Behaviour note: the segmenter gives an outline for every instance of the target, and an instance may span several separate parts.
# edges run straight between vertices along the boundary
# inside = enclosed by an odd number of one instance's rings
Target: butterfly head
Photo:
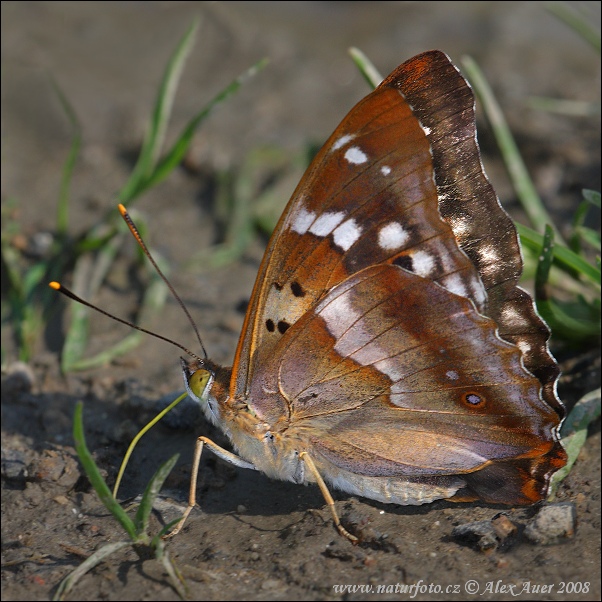
[[[186,390],[189,396],[200,405],[208,419],[215,424],[219,422],[218,402],[212,392],[213,385],[215,381],[215,371],[210,362],[206,361],[194,360],[190,361],[181,357],[182,372]]]

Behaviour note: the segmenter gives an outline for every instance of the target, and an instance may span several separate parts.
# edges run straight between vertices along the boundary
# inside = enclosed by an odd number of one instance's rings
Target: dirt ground
[[[73,105],[82,125],[83,145],[71,188],[70,228],[75,236],[115,205],[114,194],[127,178],[167,58],[195,15],[202,21],[175,103],[173,133],[205,102],[257,59],[268,56],[271,64],[210,118],[197,137],[188,164],[140,200],[136,208],[148,220],[148,240],[169,259],[173,281],[199,325],[212,358],[226,365],[231,362],[265,241],[258,235],[239,261],[218,270],[187,271],[189,255],[216,242],[218,234],[211,201],[218,171],[239,165],[252,149],[273,144],[294,152],[310,141],[323,141],[367,88],[346,54],[348,46],[359,46],[385,74],[415,53],[434,48],[446,51],[457,64],[468,53],[480,63],[500,99],[540,193],[561,225],[579,202],[581,188],[600,189],[600,116],[559,116],[525,109],[525,98],[536,95],[599,102],[599,55],[536,2],[2,2],[2,207],[16,199],[21,231],[30,242],[53,232],[62,166],[69,150],[71,130],[51,84],[53,78]],[[574,469],[561,487],[556,501],[573,503],[577,518],[575,534],[551,546],[528,543],[522,530],[538,510],[440,502],[422,507],[389,506],[334,492],[343,522],[363,535],[363,544],[354,547],[337,534],[319,490],[272,481],[257,473],[233,468],[207,454],[201,472],[200,505],[167,549],[187,581],[190,600],[466,600],[600,600],[600,430],[595,424]],[[2,348],[2,600],[50,600],[62,578],[102,545],[126,537],[87,484],[72,446],[72,419],[75,403],[83,399],[87,443],[111,484],[130,438],[155,413],[160,399],[182,389],[178,352],[152,339],[104,369],[61,375],[58,358],[70,305],[63,302],[41,334],[36,356],[14,378],[15,335],[6,319],[3,273]],[[182,456],[165,486],[151,529],[178,515],[185,503],[194,439],[202,433],[225,445],[224,437],[193,413],[181,416],[182,429],[159,425],[146,436],[134,454],[121,493],[124,499],[140,494],[159,464],[176,452]],[[83,578],[69,598],[81,600],[174,600],[178,598],[156,560],[141,561],[132,550],[117,554]],[[133,318],[141,290],[133,241],[125,249],[95,303],[119,315]],[[565,374],[560,384],[561,396],[570,407],[584,392],[599,386],[599,350],[590,348],[554,348]],[[503,509],[519,532],[485,553],[451,535],[455,526],[492,518]],[[506,208],[520,215],[489,131],[480,123],[485,167]],[[195,342],[181,310],[172,302],[145,326],[192,347]],[[125,327],[94,315],[90,356],[127,335]],[[592,22],[599,23],[600,3],[585,3],[593,12]],[[395,585],[415,585],[417,590],[396,593]]]

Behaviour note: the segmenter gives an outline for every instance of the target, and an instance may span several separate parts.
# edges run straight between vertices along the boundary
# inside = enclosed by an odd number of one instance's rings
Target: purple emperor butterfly
[[[204,445],[232,464],[260,471],[273,478],[320,485],[340,533],[355,541],[340,523],[327,486],[386,503],[421,504],[440,499],[459,501],[477,500],[513,505],[534,503],[545,498],[552,474],[567,462],[557,434],[564,410],[554,391],[559,370],[547,347],[549,333],[528,294],[517,286],[523,265],[516,231],[483,172],[476,137],[473,93],[446,54],[431,50],[404,63],[350,111],[314,159],[289,202],[271,238],[255,283],[232,368],[223,368],[208,360],[182,361],[188,393],[200,403],[207,417],[231,438],[237,456],[204,437],[199,438],[188,514],[195,503],[195,482],[199,459]]]

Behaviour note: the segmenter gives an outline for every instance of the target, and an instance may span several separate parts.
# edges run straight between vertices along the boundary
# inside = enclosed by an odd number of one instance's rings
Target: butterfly
[[[444,52],[430,50],[402,64],[349,112],[313,160],[288,203],[269,242],[255,282],[232,367],[227,369],[203,358],[181,361],[187,393],[200,404],[207,418],[230,438],[236,454],[203,437],[198,438],[189,504],[177,532],[196,503],[195,490],[199,460],[204,446],[233,465],[261,471],[271,478],[319,485],[340,533],[353,542],[358,541],[340,522],[329,487],[385,503],[417,505],[441,499],[515,505],[535,503],[545,498],[552,474],[567,463],[558,432],[565,411],[555,392],[559,369],[548,349],[549,330],[536,311],[532,298],[517,285],[523,266],[516,230],[484,173],[477,144],[473,94],[468,84]]]
[[[567,462],[558,432],[564,409],[555,392],[558,368],[547,347],[549,333],[527,292],[516,286],[523,266],[516,230],[483,172],[477,143],[473,93],[445,53],[430,50],[402,64],[349,112],[316,156],[292,196],[270,240],[255,283],[232,368],[225,369],[205,360],[182,363],[187,390],[202,406],[207,417],[230,437],[237,456],[203,437],[198,441],[232,464],[258,470],[273,478],[320,485],[340,533],[354,539],[340,523],[327,485],[366,498],[396,504],[424,504],[440,499],[528,505],[546,497],[551,475]]]

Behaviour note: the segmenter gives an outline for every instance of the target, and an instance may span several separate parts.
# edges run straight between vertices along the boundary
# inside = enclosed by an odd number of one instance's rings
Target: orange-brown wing
[[[499,338],[494,321],[479,314],[470,301],[429,280],[388,264],[364,269],[337,286],[283,335],[273,352],[271,363],[259,366],[249,393],[255,409],[266,422],[276,425],[280,416],[287,417],[282,429],[290,437],[298,437],[313,456],[354,474],[407,478],[442,477],[448,475],[467,475],[465,495],[477,496],[490,501],[510,503],[534,502],[545,495],[551,474],[564,464],[565,454],[557,436],[558,416],[540,397],[540,382],[524,368],[519,348]]]
[[[525,366],[541,380],[545,400],[561,414],[563,408],[554,395],[557,367],[547,348],[548,330],[535,312],[531,298],[516,286],[522,267],[516,232],[483,173],[475,136],[474,99],[468,85],[444,53],[431,50],[401,65],[374,91],[351,110],[315,158],[292,197],[270,241],[256,281],[233,366],[230,399],[247,399],[257,371],[270,362],[281,336],[326,295],[328,291],[362,269],[379,264],[393,264],[428,279],[473,302],[481,314],[491,316],[503,338],[521,347]],[[401,295],[398,304],[406,303]]]
[[[441,218],[437,205],[437,191],[434,179],[430,144],[419,121],[401,93],[393,87],[381,86],[352,109],[317,155],[298,186],[282,216],[268,246],[253,292],[234,367],[234,394],[246,396],[255,368],[268,360],[283,332],[293,324],[331,288],[353,273],[375,263],[397,263],[471,296],[483,307],[486,295],[476,269],[457,245],[449,225]]]

